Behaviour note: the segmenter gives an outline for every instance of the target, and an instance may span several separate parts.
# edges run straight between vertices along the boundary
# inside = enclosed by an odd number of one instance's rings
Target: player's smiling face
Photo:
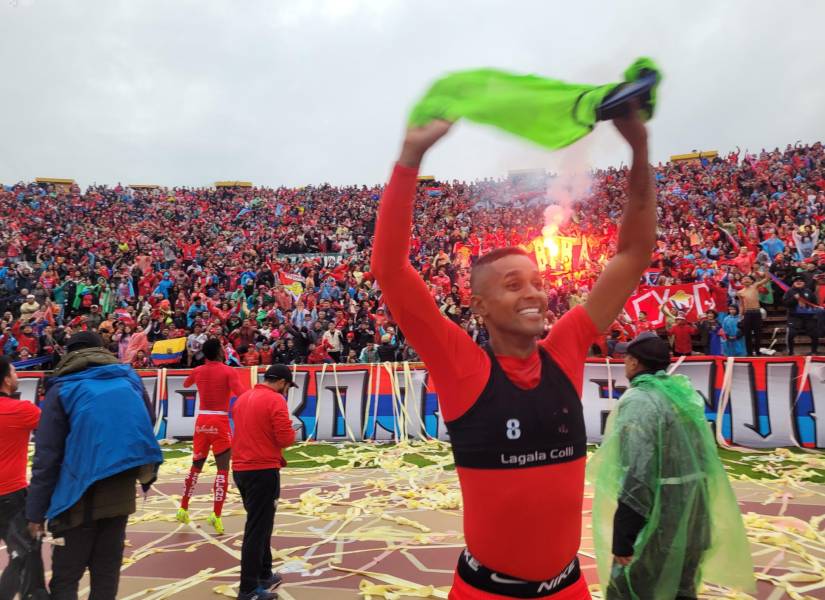
[[[547,297],[540,274],[535,264],[528,257],[521,255],[509,255],[495,261],[486,268],[480,293],[475,296],[473,306],[475,312],[484,318],[491,328],[532,337],[540,335],[544,332],[545,315],[547,308]]]

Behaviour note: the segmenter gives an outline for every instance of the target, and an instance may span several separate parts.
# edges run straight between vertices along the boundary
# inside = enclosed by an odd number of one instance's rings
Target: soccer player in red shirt
[[[452,600],[502,600],[506,598],[547,598],[562,600],[589,598],[588,587],[580,572],[577,555],[580,544],[587,439],[580,397],[585,358],[592,341],[613,322],[649,264],[656,237],[656,203],[648,162],[646,127],[634,114],[613,122],[634,151],[628,193],[616,254],[603,270],[586,302],[561,317],[544,340],[537,341],[544,330],[547,297],[536,264],[519,248],[504,248],[487,253],[475,263],[471,274],[472,310],[483,318],[490,335],[489,348],[478,347],[462,329],[442,316],[409,260],[409,243],[418,169],[424,153],[449,130],[450,124],[441,120],[409,131],[379,209],[371,267],[395,320],[426,365],[438,391],[440,407],[449,432],[464,503],[464,528],[467,548],[462,552],[450,596]]]
[[[218,534],[222,534],[224,530],[221,518],[222,508],[225,501],[227,486],[227,478],[230,464],[232,439],[229,418],[229,407],[231,396],[239,396],[247,389],[242,384],[236,370],[224,364],[223,349],[219,340],[212,338],[204,343],[202,350],[206,363],[194,369],[184,382],[186,388],[197,385],[199,400],[199,407],[193,440],[193,463],[184,485],[184,492],[177,515],[178,522],[189,523],[188,507],[200,474],[211,449],[217,466],[217,472],[213,486],[213,511],[208,520]]]

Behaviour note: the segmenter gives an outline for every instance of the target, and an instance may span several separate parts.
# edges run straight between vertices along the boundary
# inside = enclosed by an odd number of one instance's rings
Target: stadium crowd
[[[23,368],[49,369],[59,361],[72,332],[96,330],[113,353],[137,368],[151,368],[153,342],[186,337],[185,349],[176,367],[201,363],[201,345],[212,336],[223,341],[228,361],[246,365],[282,363],[369,362],[418,359],[382,302],[381,292],[369,270],[371,243],[381,186],[278,188],[133,189],[119,185],[60,189],[48,184],[22,183],[4,187],[0,199],[4,225],[0,234],[0,353],[10,356]],[[815,340],[822,332],[822,306],[825,301],[825,149],[818,143],[760,152],[659,165],[654,169],[660,208],[659,239],[650,259],[656,286],[705,281],[717,307],[695,323],[668,309],[663,334],[669,337],[676,353],[756,354],[762,307],[785,306],[791,339],[805,333]],[[482,253],[502,246],[524,244],[541,235],[552,177],[420,183],[411,250],[412,264],[420,271],[445,317],[456,321],[481,345],[488,337],[483,322],[470,313],[469,267]],[[593,172],[589,190],[557,233],[587,240],[588,254],[571,272],[545,272],[549,304],[547,323],[582,301],[614,248],[628,170],[611,168]],[[593,353],[609,353],[614,343],[651,328],[644,314],[616,322]]]

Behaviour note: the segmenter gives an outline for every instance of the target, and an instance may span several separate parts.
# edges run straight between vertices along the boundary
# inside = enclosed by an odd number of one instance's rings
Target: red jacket
[[[242,358],[242,364],[245,366],[254,366],[260,364],[260,354],[251,345]]]
[[[283,395],[262,384],[258,384],[252,389],[242,394],[235,402],[232,411],[235,428],[233,439],[233,469],[237,471],[245,471],[269,469],[277,469],[287,465],[281,451],[295,442],[295,435],[286,401]]]
[[[31,431],[37,427],[40,416],[40,409],[30,402],[0,396],[0,496],[12,493],[27,487],[26,471],[28,444]]]
[[[263,347],[259,353],[260,357],[260,365],[271,365],[272,363],[273,351],[271,347]]]
[[[697,330],[694,326],[687,324],[677,325],[670,328],[668,332],[674,339],[674,351],[681,354],[688,354],[692,353],[692,343],[691,336],[699,332]]]
[[[307,359],[307,364],[321,364],[325,362],[331,362],[332,358],[328,353],[329,343],[325,340],[324,340],[316,346],[309,355]]]

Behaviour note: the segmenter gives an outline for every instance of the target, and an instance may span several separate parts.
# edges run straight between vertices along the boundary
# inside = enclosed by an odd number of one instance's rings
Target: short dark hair
[[[519,247],[506,247],[496,249],[482,256],[472,267],[470,275],[470,282],[471,288],[475,293],[477,283],[478,275],[484,268],[499,260],[508,256],[517,255],[524,256],[530,259],[530,255],[526,251]]]
[[[12,362],[9,357],[4,355],[0,355],[0,382],[10,375],[11,371]]]
[[[206,359],[211,360],[218,360],[220,355],[221,347],[221,343],[218,339],[214,338],[210,338],[203,344],[202,351]]]

